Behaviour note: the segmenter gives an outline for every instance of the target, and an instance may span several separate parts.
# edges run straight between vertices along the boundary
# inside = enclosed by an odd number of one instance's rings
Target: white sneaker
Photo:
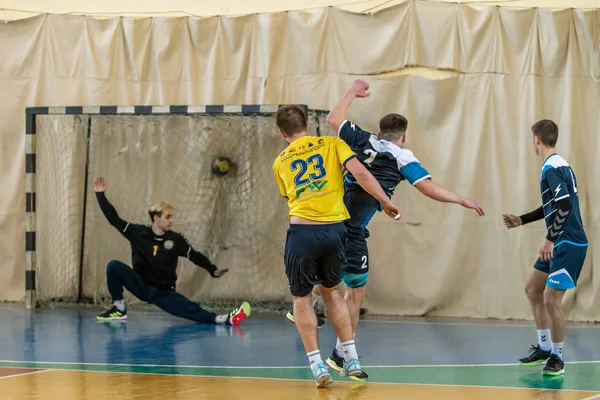
[[[332,378],[326,366],[322,362],[318,364],[312,370],[313,374],[316,380],[316,388],[322,388],[326,387],[333,382]]]

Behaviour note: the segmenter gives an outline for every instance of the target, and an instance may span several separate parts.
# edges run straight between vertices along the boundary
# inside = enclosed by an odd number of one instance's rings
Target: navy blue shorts
[[[357,185],[346,183],[345,187],[344,202],[350,214],[350,219],[345,221],[348,234],[346,249],[346,254],[342,270],[342,278],[345,285],[351,288],[357,288],[366,284],[368,278],[369,266],[369,254],[366,240],[369,236],[369,232],[367,226],[376,212],[382,209],[380,203],[373,197]]]
[[[575,288],[586,257],[587,249],[587,245],[576,245],[565,242],[561,242],[553,248],[553,257],[548,261],[542,261],[538,258],[537,262],[535,263],[534,268],[542,272],[549,274],[546,285],[547,287],[561,290],[565,290]]]
[[[285,248],[284,261],[291,294],[296,297],[303,297],[310,294],[314,286],[320,284],[327,288],[332,288],[338,285],[341,280],[341,269],[346,248],[346,228],[342,222],[330,224],[312,225],[291,224],[288,230]]]

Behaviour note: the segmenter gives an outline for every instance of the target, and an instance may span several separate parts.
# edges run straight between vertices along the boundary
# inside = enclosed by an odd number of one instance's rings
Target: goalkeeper
[[[219,269],[210,262],[208,258],[193,248],[184,236],[171,230],[173,206],[162,202],[155,203],[148,211],[153,224],[149,225],[131,224],[120,218],[117,212],[104,195],[107,185],[104,177],[97,177],[95,183],[95,192],[100,207],[110,224],[116,228],[130,243],[132,251],[132,259],[133,269],[119,261],[110,261],[107,267],[107,285],[115,306],[97,317],[98,321],[127,320],[127,313],[123,295],[124,288],[143,301],[157,306],[172,315],[205,324],[223,324],[236,326],[250,315],[250,305],[246,302],[228,314],[219,315],[205,310],[175,290],[177,276],[176,271],[178,257],[186,257],[199,266],[205,269],[215,278],[223,276],[229,269]]]

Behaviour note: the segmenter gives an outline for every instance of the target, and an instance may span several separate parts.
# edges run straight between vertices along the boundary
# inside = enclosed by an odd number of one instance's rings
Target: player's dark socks
[[[542,371],[543,376],[544,375],[557,376],[561,375],[565,373],[564,367],[564,363],[556,354],[551,354],[551,355],[546,364],[546,365]]]
[[[547,362],[551,355],[551,351],[544,351],[539,348],[539,346],[531,346],[530,351],[530,355],[526,357],[519,360],[519,364],[525,366],[530,366],[539,365]]]
[[[127,318],[127,313],[125,309],[125,311],[121,311],[115,306],[112,307],[112,308],[101,314],[97,316],[97,320],[101,321],[105,321],[126,320]]]

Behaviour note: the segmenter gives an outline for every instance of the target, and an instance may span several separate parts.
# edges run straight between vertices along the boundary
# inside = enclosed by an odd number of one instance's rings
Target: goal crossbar
[[[26,107],[26,164],[26,227],[25,250],[25,288],[26,292],[25,305],[27,309],[36,309],[36,230],[40,228],[36,226],[36,203],[40,198],[36,194],[36,173],[44,166],[36,164],[36,133],[36,120],[38,116],[49,115],[73,115],[77,116],[114,115],[203,115],[210,116],[229,115],[252,116],[274,116],[281,105],[170,105],[150,106],[146,105],[130,106],[76,106],[54,107]],[[310,118],[311,114],[323,115],[327,111],[310,109],[305,105],[299,105]],[[77,301],[81,299],[83,253],[82,251],[79,279],[79,293]],[[87,152],[89,152],[89,144],[91,129],[91,117],[87,127]],[[82,223],[85,224],[85,207],[87,193],[84,189],[84,214]],[[319,124],[316,124],[316,133],[320,137]],[[87,160],[85,178],[87,187]],[[84,238],[82,233],[82,247]]]

